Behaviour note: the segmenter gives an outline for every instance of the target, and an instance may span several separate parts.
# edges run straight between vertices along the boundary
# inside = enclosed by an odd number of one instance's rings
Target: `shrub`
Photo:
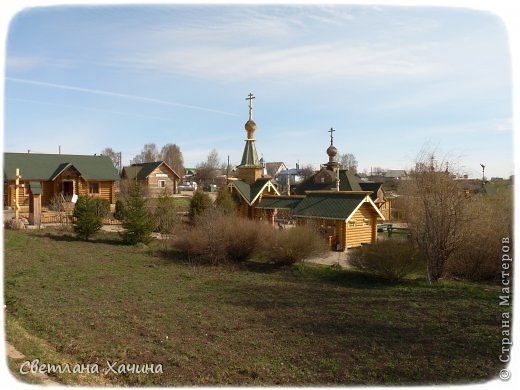
[[[261,255],[267,260],[280,265],[291,265],[311,257],[319,255],[325,251],[325,245],[323,241],[320,237],[317,232],[305,226],[296,226],[280,232],[271,229],[267,237],[262,237],[262,243],[260,251]]]
[[[115,208],[114,217],[119,220],[122,220],[124,215],[125,210],[124,209],[124,202],[120,199],[118,199],[115,204]]]
[[[492,197],[478,196],[468,201],[468,214],[475,216],[470,223],[463,227],[464,242],[451,257],[447,264],[446,275],[454,278],[475,281],[486,281],[499,280],[501,271],[502,237],[511,237],[512,227],[512,193]]]
[[[425,259],[417,247],[411,240],[404,241],[392,239],[388,239],[371,245],[362,246],[358,248],[351,249],[348,258],[349,264],[362,271],[368,272],[389,280],[395,281],[400,280],[414,273],[425,270]]]
[[[6,229],[17,230],[22,230],[26,228],[24,223],[21,218],[17,220],[14,217],[10,219],[5,221],[4,225]]]
[[[100,202],[101,199],[97,199],[82,195],[78,197],[78,198],[74,208],[73,217],[73,229],[77,236],[78,237],[87,240],[95,233],[100,230],[103,225],[103,219],[109,208],[108,202]]]
[[[128,244],[134,245],[138,243],[148,244],[151,240],[151,234],[155,226],[153,218],[146,207],[146,199],[144,198],[140,188],[138,185],[134,185],[128,188],[129,192],[124,205],[124,212],[122,221],[122,225],[125,230],[121,234],[124,242]]]
[[[66,210],[64,210],[64,206],[65,200],[61,193],[59,194],[55,193],[49,201],[49,210],[58,212],[62,212]]]
[[[232,199],[230,191],[226,188],[222,188],[218,193],[215,203],[217,207],[221,209],[225,213],[231,215],[235,215],[237,212],[237,207],[236,203]]]
[[[102,219],[106,218],[110,210],[110,203],[107,199],[101,198],[91,197],[90,200],[94,205],[95,211],[97,216],[101,217]]]
[[[193,222],[197,216],[201,215],[203,212],[211,207],[212,203],[209,195],[201,190],[197,190],[194,194],[190,202],[189,213],[190,220]]]
[[[155,206],[152,211],[153,217],[155,221],[155,231],[164,234],[170,234],[174,232],[175,228],[180,222],[179,209],[174,200],[167,192],[163,192],[155,201]]]
[[[224,263],[245,261],[255,255],[258,242],[265,236],[264,232],[273,229],[264,223],[227,215],[220,209],[209,210],[195,218],[193,225],[188,231],[177,238],[175,244],[178,249],[186,254],[191,261],[215,265]]]

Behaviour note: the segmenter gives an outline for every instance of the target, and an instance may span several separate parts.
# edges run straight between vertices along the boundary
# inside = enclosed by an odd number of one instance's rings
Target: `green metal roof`
[[[303,197],[285,196],[277,196],[275,197],[263,197],[259,204],[255,207],[265,209],[294,209],[303,199]]]
[[[318,172],[303,181],[294,188],[294,193],[298,195],[303,195],[307,191],[319,191],[335,189],[336,185],[335,180],[331,183],[327,183],[315,182],[315,176],[320,172]],[[362,191],[359,182],[359,178],[352,172],[348,170],[341,169],[339,174],[340,182],[340,191]]]
[[[80,172],[81,176],[87,180],[99,180],[114,181],[119,180],[119,175],[111,160],[108,156],[82,155],[50,154],[24,153],[4,153],[4,180],[14,180],[16,168],[19,168],[23,180],[41,180],[46,181],[51,180],[58,173],[64,169],[70,164]]]
[[[244,149],[242,158],[241,163],[238,167],[262,167],[262,166],[259,160],[255,144],[255,140],[247,139]]]
[[[351,193],[345,192],[322,191],[318,192],[309,192],[306,196],[294,209],[293,216],[298,217],[308,217],[323,218],[343,220],[347,220],[353,212],[365,199],[367,195],[366,193]]]

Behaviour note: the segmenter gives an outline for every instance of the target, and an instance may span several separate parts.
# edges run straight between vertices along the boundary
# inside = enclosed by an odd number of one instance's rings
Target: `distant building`
[[[282,162],[266,162],[265,165],[266,171],[266,175],[272,178],[276,178],[277,175],[281,172],[287,169],[286,165]]]
[[[158,196],[166,191],[173,194],[178,193],[179,189],[178,189],[180,177],[165,161],[160,161],[156,162],[139,163],[124,167],[121,173],[121,179],[130,182],[135,182],[142,186],[147,196],[155,197]]]

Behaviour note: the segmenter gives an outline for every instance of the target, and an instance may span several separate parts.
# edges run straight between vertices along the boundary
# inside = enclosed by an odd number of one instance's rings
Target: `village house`
[[[181,178],[165,161],[160,161],[156,162],[138,163],[123,167],[121,174],[121,179],[128,183],[133,182],[139,184],[143,189],[146,196],[156,197],[166,192],[167,193],[174,194],[179,192],[179,182]]]
[[[18,201],[21,208],[28,209],[29,205],[29,193],[31,188],[37,189],[41,196],[41,202],[43,206],[48,205],[56,196],[65,201],[70,201],[73,195],[88,195],[106,199],[111,204],[115,204],[115,191],[116,183],[119,179],[118,173],[110,158],[106,156],[89,155],[44,154],[30,153],[4,153],[4,208],[15,208],[15,184],[16,168],[20,173],[19,197]]]

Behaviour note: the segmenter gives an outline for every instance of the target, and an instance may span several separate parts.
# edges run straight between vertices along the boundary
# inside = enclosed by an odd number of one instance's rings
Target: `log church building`
[[[382,188],[375,183],[361,183],[354,173],[341,167],[337,159],[338,150],[333,143],[333,129],[330,130],[330,144],[327,150],[328,162],[322,165],[320,170],[294,188],[294,194],[281,195],[274,183],[273,178],[267,176],[259,159],[256,148],[254,134],[256,130],[256,124],[253,120],[252,102],[255,98],[251,92],[245,100],[249,100],[249,118],[245,125],[247,136],[241,162],[236,179],[230,179],[228,186],[242,216],[254,219],[262,219],[274,225],[276,215],[282,210],[290,214],[297,224],[309,226],[318,230],[333,250],[341,251],[364,244],[376,243],[377,237],[377,222],[387,219],[376,202],[384,202]]]

